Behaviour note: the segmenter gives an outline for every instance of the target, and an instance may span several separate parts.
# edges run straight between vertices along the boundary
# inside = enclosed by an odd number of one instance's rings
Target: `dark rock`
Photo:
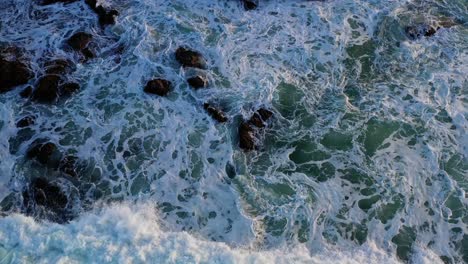
[[[23,98],[27,98],[32,94],[33,90],[32,86],[29,86],[27,87],[20,92],[19,95]]]
[[[94,52],[93,52],[88,48],[86,48],[82,50],[82,54],[83,54],[86,60],[89,59],[95,58],[95,56]]]
[[[253,150],[256,148],[255,143],[256,139],[255,138],[255,132],[251,125],[245,122],[242,122],[238,129],[239,137],[239,147],[243,149],[248,151]]]
[[[203,88],[207,86],[208,84],[208,82],[206,78],[202,76],[196,76],[189,78],[187,81],[191,87],[195,88],[196,89]]]
[[[255,144],[257,140],[258,133],[266,126],[266,121],[272,117],[273,113],[265,108],[261,108],[257,110],[247,122],[243,122],[239,128],[239,138],[240,142],[239,143],[241,148],[245,150],[253,150],[257,148]]]
[[[439,29],[439,27],[435,27],[427,25],[417,25],[413,26],[409,26],[405,28],[405,32],[408,37],[413,40],[418,39],[424,36],[427,37],[433,36]]]
[[[77,33],[76,33],[67,40],[67,44],[75,50],[77,51],[81,51],[85,49],[88,45],[92,39],[92,35],[88,33],[83,32],[79,32]]]
[[[102,27],[104,27],[108,25],[112,25],[115,24],[115,17],[119,15],[118,11],[114,9],[108,10],[108,11],[103,8],[102,6],[98,6],[97,8],[96,6],[95,12],[97,13],[99,22]]]
[[[220,110],[214,107],[207,103],[204,104],[204,109],[216,120],[219,122],[226,122],[228,119],[224,113]]]
[[[33,76],[32,72],[28,68],[26,64],[18,60],[10,61],[6,59],[0,55],[0,93],[6,92],[19,85],[26,84]]]
[[[74,67],[74,66],[71,61],[64,59],[58,59],[47,62],[44,66],[46,75],[47,74],[54,74],[58,75],[70,73]]]
[[[97,0],[85,0],[85,3],[93,10],[95,10],[97,5]]]
[[[77,177],[77,170],[76,165],[77,167],[78,158],[74,156],[68,155],[67,155],[60,161],[59,168],[60,171],[72,177]]]
[[[266,109],[262,108],[260,108],[256,113],[255,112],[251,118],[250,117],[249,123],[250,123],[255,126],[261,128],[265,127],[265,123],[273,114],[272,112]]]
[[[38,80],[35,90],[34,90],[32,95],[32,99],[41,103],[52,103],[56,101],[58,97],[58,86],[60,81],[60,77],[57,75],[45,75]]]
[[[34,124],[35,122],[35,117],[33,116],[26,116],[19,120],[16,124],[17,127],[20,128],[26,127]]]
[[[154,79],[150,81],[149,81],[143,90],[147,93],[155,94],[160,96],[164,96],[168,94],[171,89],[171,82],[163,79]]]
[[[59,210],[64,209],[67,205],[68,199],[65,193],[61,190],[59,186],[50,183],[44,178],[35,178],[31,183],[29,187],[29,191],[23,191],[23,203],[27,206],[32,202],[39,206],[43,206],[51,210]]]
[[[228,162],[225,167],[226,172],[227,176],[231,179],[235,178],[236,174],[236,171],[234,166],[229,162]]]
[[[241,0],[243,3],[243,7],[244,5],[245,10],[252,10],[257,8],[258,4],[258,0]]]
[[[29,149],[27,153],[27,157],[35,159],[41,163],[45,165],[49,162],[51,157],[57,149],[56,145],[50,142],[46,142],[48,143],[39,143],[34,145]]]
[[[60,86],[59,92],[61,96],[69,96],[79,90],[80,90],[80,86],[78,83],[70,82],[71,83],[66,83]]]
[[[116,9],[106,10],[103,6],[99,5],[98,7],[96,0],[85,0],[85,3],[98,15],[98,19],[101,26],[103,27],[107,25],[115,24],[115,17],[119,15],[119,13]]]
[[[185,67],[204,68],[206,67],[206,63],[204,59],[200,53],[199,52],[186,49],[184,47],[180,47],[176,50],[175,57],[176,55],[176,60]]]

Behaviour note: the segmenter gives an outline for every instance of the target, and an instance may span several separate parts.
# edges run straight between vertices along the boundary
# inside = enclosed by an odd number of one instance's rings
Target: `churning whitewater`
[[[193,0],[0,0],[0,263],[468,263],[468,2],[464,0]]]

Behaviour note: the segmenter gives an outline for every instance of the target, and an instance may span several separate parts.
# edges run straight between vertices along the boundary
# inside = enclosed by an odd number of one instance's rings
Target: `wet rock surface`
[[[106,10],[102,5],[98,5],[96,0],[85,0],[85,2],[98,16],[99,24],[103,27],[110,25],[115,24],[115,20],[119,13],[118,11],[114,9]]]
[[[256,143],[256,141],[254,128],[249,124],[246,122],[242,122],[239,127],[238,131],[239,135],[239,146],[240,148],[248,151],[256,149],[255,141]]]
[[[70,83],[66,83],[60,86],[59,91],[60,96],[69,96],[76,92],[80,90],[80,86],[78,83],[72,82],[68,82]]]
[[[45,178],[41,177],[32,180],[28,187],[25,188],[22,193],[23,204],[26,209],[27,214],[36,214],[41,211],[36,207],[41,207],[45,209],[44,212],[50,220],[60,223],[67,222],[71,218],[67,212],[66,209],[68,202],[68,198],[64,191],[56,184],[52,183]]]
[[[95,58],[95,55],[91,48],[90,49],[89,45],[93,38],[91,34],[84,32],[78,32],[73,35],[66,41],[67,45],[77,52],[81,53],[87,61],[87,59]]]
[[[64,59],[54,59],[56,60],[49,61],[44,64],[45,72],[47,74],[53,74],[58,75],[67,74],[71,73],[74,69],[75,67],[71,61]]]
[[[29,86],[25,88],[18,94],[23,98],[27,98],[30,97],[33,91],[33,87],[31,86]]]
[[[188,49],[184,47],[179,47],[176,51],[175,55],[176,59],[182,66],[187,67],[199,68],[204,69],[206,66],[206,62],[202,55],[199,52]]]
[[[2,52],[0,52],[0,93],[9,91],[13,88],[20,85],[25,84],[34,76],[30,70],[27,65],[18,58],[8,58],[9,54],[5,54]]]
[[[256,0],[241,0],[245,10],[252,10],[257,8],[258,6],[258,2],[260,1]]]
[[[27,127],[33,125],[35,122],[35,116],[27,116],[22,118],[16,123],[16,127],[21,128]]]
[[[266,122],[273,114],[272,112],[266,109],[262,108],[256,111],[252,116],[249,121],[249,123],[259,128],[262,128],[266,126]]]
[[[192,78],[187,79],[187,81],[191,87],[196,88],[194,89],[204,88],[208,86],[208,81],[206,78],[206,77],[198,75],[199,76],[190,77]]]
[[[240,125],[238,130],[239,136],[239,147],[247,151],[253,150],[257,149],[257,145],[259,133],[266,127],[267,123],[266,122],[274,115],[271,111],[264,108],[261,108],[256,111],[248,121],[243,121]]]
[[[46,142],[48,143],[33,143],[32,145],[27,152],[27,157],[36,160],[42,164],[46,165],[50,162],[53,155],[57,150],[57,148],[55,144],[51,142]]]
[[[144,90],[146,93],[155,94],[160,96],[164,96],[168,94],[170,92],[171,88],[172,85],[170,81],[162,79],[153,79],[148,82],[145,87]]]
[[[59,94],[59,83],[61,79],[60,76],[56,75],[46,75],[42,77],[37,81],[37,82],[35,90],[33,91],[32,98],[34,100],[41,103],[51,103],[55,102],[58,98]]]
[[[68,155],[61,160],[59,166],[59,170],[65,174],[70,176],[73,177],[77,177],[77,165],[78,159],[76,156]]]
[[[204,108],[208,113],[211,117],[219,122],[224,122],[228,121],[228,119],[224,112],[217,108],[213,106],[208,103],[204,103]]]

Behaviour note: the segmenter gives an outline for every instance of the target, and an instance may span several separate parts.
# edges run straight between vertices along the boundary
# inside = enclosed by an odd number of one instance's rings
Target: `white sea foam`
[[[462,179],[456,179],[444,172],[446,161],[457,154],[468,156],[466,88],[466,28],[441,29],[434,37],[410,41],[404,37],[405,21],[437,11],[432,1],[325,1],[262,1],[257,11],[245,12],[237,1],[211,0],[165,0],[102,1],[107,6],[118,7],[120,14],[115,25],[103,30],[98,27],[95,16],[82,1],[66,5],[37,6],[28,0],[1,0],[7,7],[1,11],[0,40],[24,47],[35,71],[40,72],[43,61],[53,57],[67,57],[77,62],[77,71],[68,77],[82,84],[82,90],[57,106],[36,105],[21,101],[15,91],[0,96],[0,202],[11,190],[21,205],[21,193],[31,175],[46,174],[55,180],[57,173],[39,170],[23,159],[26,149],[35,139],[46,137],[56,143],[63,152],[72,151],[90,167],[80,180],[59,178],[65,184],[81,188],[83,199],[123,200],[138,201],[136,206],[125,203],[88,212],[78,205],[79,218],[66,225],[38,222],[16,213],[0,219],[0,260],[18,262],[106,262],[289,263],[395,263],[395,247],[391,241],[403,226],[410,225],[417,231],[412,258],[415,263],[438,263],[440,255],[455,256],[460,252],[450,244],[461,236],[449,232],[456,226],[466,234],[468,230],[461,220],[455,224],[446,222],[452,212],[445,204],[449,195],[457,194],[463,207],[467,204],[463,186],[463,160],[453,169]],[[236,118],[248,118],[259,105],[274,108],[282,83],[287,83],[301,92],[300,98],[290,106],[297,112],[289,116],[275,108],[275,120],[264,138],[278,145],[245,155],[236,146]],[[324,182],[317,181],[312,173],[290,172],[298,167],[289,157],[299,146],[292,144],[306,137],[331,157],[309,163],[320,166],[327,161],[336,168],[336,176]],[[178,45],[187,45],[201,52],[208,59],[210,88],[195,91],[189,88],[185,80],[190,71],[180,67],[172,56]],[[73,33],[81,30],[89,31],[94,36],[98,59],[79,64],[76,56],[64,49],[63,41]],[[362,140],[371,117],[394,123],[399,128],[390,133],[371,157],[365,155]],[[371,187],[382,197],[368,212],[360,208],[357,202],[369,196],[361,194],[365,184],[352,185],[341,178],[348,167],[358,168],[373,180]],[[38,114],[33,136],[21,143],[17,152],[10,151],[18,130],[14,125],[20,116]],[[322,136],[334,129],[352,135],[352,147],[348,150],[331,150],[319,144]],[[174,83],[174,90],[166,99],[142,93],[145,82],[152,77],[163,77]],[[220,103],[232,120],[225,125],[218,125],[208,117],[200,105],[210,100]],[[386,224],[374,215],[401,195],[402,204]],[[351,230],[362,223],[367,229],[366,242],[359,246]],[[353,85],[358,87],[361,103],[356,103],[343,91]],[[446,110],[456,128],[434,119],[441,110]],[[286,221],[283,227],[267,229],[265,221],[268,217]],[[232,181],[224,170],[227,163],[233,164],[238,174]],[[401,136],[404,125],[411,127],[404,133],[414,133],[415,145],[409,145],[410,136]],[[443,12],[457,11],[457,0],[444,5]],[[365,69],[365,58],[375,56],[371,69]],[[314,124],[307,126],[300,123],[307,118],[314,119]],[[307,239],[301,245],[298,240],[300,231]],[[367,70],[377,75],[360,78]],[[425,202],[437,213],[431,216]],[[111,51],[122,46],[122,55]],[[357,54],[351,55],[350,47],[357,47]],[[425,230],[425,223],[430,223],[433,230]],[[301,231],[297,222],[308,227]]]
[[[330,248],[312,256],[304,246],[296,246],[289,248],[264,251],[253,249],[233,248],[221,242],[212,242],[197,238],[185,232],[170,232],[161,228],[153,206],[148,204],[135,206],[121,204],[111,206],[93,213],[86,213],[79,218],[66,225],[60,225],[46,222],[38,223],[31,218],[16,214],[0,219],[0,263],[157,263],[346,263],[350,264],[367,263],[399,263],[392,257],[372,244],[353,250]],[[424,256],[429,260],[433,260],[431,256]]]

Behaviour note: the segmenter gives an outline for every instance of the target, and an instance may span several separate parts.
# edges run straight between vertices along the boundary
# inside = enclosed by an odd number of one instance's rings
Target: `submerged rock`
[[[252,10],[257,8],[258,6],[258,2],[260,1],[256,0],[241,0],[243,3],[243,7],[244,5],[245,10]]]
[[[5,59],[1,53],[0,55],[0,93],[9,91],[13,88],[20,85],[25,84],[33,77],[33,73],[31,72],[26,64],[18,59],[10,60]]]
[[[150,81],[149,81],[145,87],[144,90],[146,93],[155,94],[160,96],[164,96],[168,94],[171,89],[172,84],[170,83],[172,82],[162,79],[154,79]]]
[[[92,35],[88,33],[83,32],[79,32],[77,33],[76,33],[67,40],[67,44],[74,50],[81,53],[86,59],[94,58],[95,57],[94,53],[90,48],[89,46],[88,46],[92,39]]]
[[[411,39],[417,39],[423,37],[423,36],[428,37],[432,36],[436,33],[439,28],[438,26],[437,28],[427,25],[418,25],[414,26],[409,26],[405,28],[405,32],[407,36]]]
[[[203,57],[199,52],[187,49],[183,47],[179,47],[176,51],[175,55],[176,59],[182,66],[187,67],[191,67],[204,69],[206,67],[206,63]]]
[[[33,87],[31,86],[29,86],[27,87],[20,92],[19,95],[23,98],[28,98],[30,95],[31,97],[31,95],[33,91]]]
[[[78,158],[74,156],[70,155],[67,155],[61,160],[59,166],[59,170],[65,174],[66,174],[72,177],[77,177],[77,170],[76,165],[77,167]]]
[[[115,24],[115,19],[119,14],[119,12],[117,10],[113,9],[109,10],[105,10],[102,6],[99,6],[96,8],[96,12],[98,15],[99,24],[104,27],[108,25],[112,25]]]
[[[66,208],[68,204],[68,198],[65,192],[57,185],[48,181],[47,179],[41,177],[32,180],[28,187],[24,189],[22,193],[23,205],[26,209],[26,213],[30,215],[41,216],[47,216],[48,219],[59,223],[64,223],[71,219],[70,213],[67,212]]]
[[[68,202],[67,196],[65,194],[58,186],[52,184],[43,178],[37,178],[32,181],[30,186],[33,196],[31,197],[37,205],[45,206],[51,209],[61,209],[65,208]]]
[[[54,74],[58,75],[70,73],[74,68],[74,66],[72,62],[68,60],[64,59],[55,59],[44,64],[46,74]]]
[[[26,116],[21,119],[16,123],[16,127],[21,128],[27,127],[34,124],[35,122],[35,116]]]
[[[46,164],[48,164],[51,159],[52,156],[57,149],[56,145],[54,143],[48,142],[46,143],[39,143],[33,144],[33,146],[29,149],[27,153],[27,157],[30,158],[34,159],[45,165]]]
[[[42,77],[37,81],[37,82],[35,90],[33,91],[32,98],[34,100],[41,103],[51,103],[55,102],[58,98],[58,91],[59,83],[61,79],[58,75],[46,75]]]
[[[415,40],[424,37],[430,37],[436,34],[440,29],[445,28],[449,28],[457,25],[461,23],[453,19],[449,18],[439,18],[438,21],[433,21],[432,23],[428,24],[421,24],[411,25],[404,28],[406,34],[410,39]]]
[[[104,26],[108,25],[115,24],[115,17],[119,15],[118,11],[114,9],[107,10],[101,5],[97,5],[97,1],[95,0],[85,0],[85,2],[98,16],[98,18],[100,25],[104,27]]]
[[[88,33],[82,32],[78,32],[73,35],[67,40],[67,44],[72,48],[77,51],[81,51],[85,49],[88,45],[92,39],[92,35]]]
[[[225,114],[225,113],[221,111],[221,110],[214,107],[207,103],[204,104],[204,109],[216,120],[219,122],[226,122],[228,119]]]
[[[199,76],[190,77],[192,78],[187,79],[187,81],[191,87],[195,88],[196,89],[203,88],[208,86],[208,81],[206,78],[206,77],[198,75]]]
[[[70,82],[68,83],[66,83],[60,86],[59,90],[59,94],[62,96],[69,96],[78,91],[79,89],[80,91],[80,86],[78,83]]]

